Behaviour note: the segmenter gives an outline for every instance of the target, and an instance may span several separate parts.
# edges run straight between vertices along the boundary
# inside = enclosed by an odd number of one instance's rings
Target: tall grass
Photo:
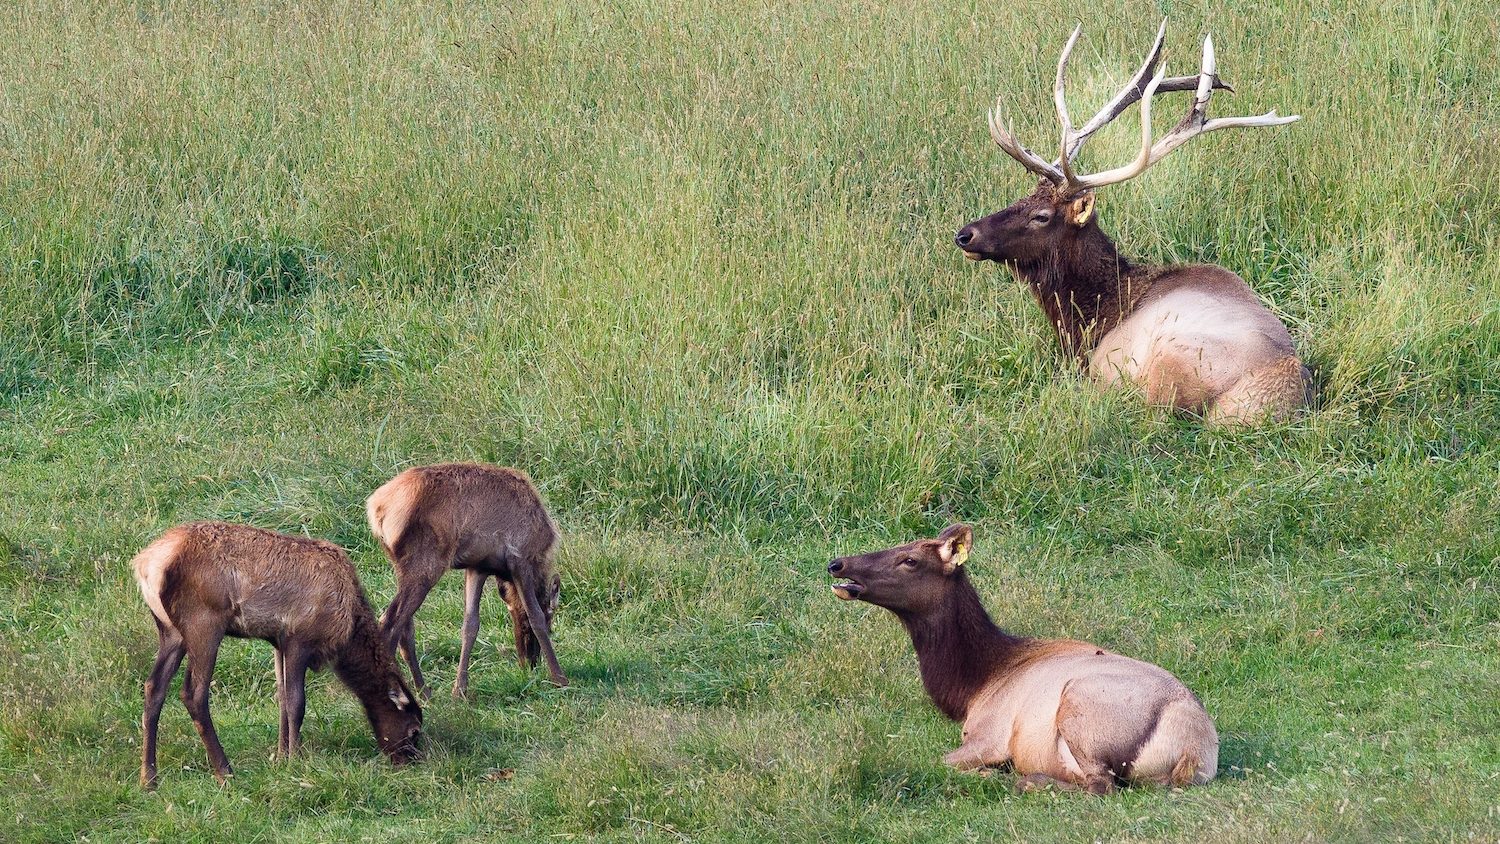
[[[24,3],[0,21],[0,503],[0,779],[15,807],[0,813],[0,839],[383,835],[755,838],[1298,839],[1494,835],[1496,598],[1500,399],[1499,9],[1492,3],[1109,3],[1088,8],[1069,88],[1076,114],[1101,104],[1136,66],[1159,15],[1169,14],[1168,67],[1190,73],[1202,33],[1212,32],[1233,94],[1216,98],[1214,113],[1302,113],[1292,127],[1207,135],[1101,201],[1103,226],[1142,261],[1216,261],[1242,274],[1288,323],[1319,381],[1319,406],[1302,420],[1252,433],[1211,432],[1065,374],[1035,304],[1004,271],[967,264],[948,242],[954,228],[1029,191],[1028,177],[989,142],[981,117],[998,92],[1025,143],[1046,151],[1056,135],[1048,82],[1067,27],[1055,4],[675,3]],[[398,776],[380,767],[350,698],[314,692],[309,759],[281,768],[261,761],[274,720],[262,648],[226,648],[215,707],[241,779],[220,793],[198,772],[168,772],[161,800],[132,789],[139,686],[154,644],[124,561],[171,522],[223,517],[333,538],[354,550],[377,602],[390,597],[390,575],[361,522],[362,497],[404,465],[454,457],[523,465],[540,483],[569,535],[559,648],[576,688],[553,693],[523,680],[501,653],[478,665],[479,704],[432,706],[433,762]],[[888,618],[829,603],[816,576],[829,555],[927,532],[957,518],[979,528],[979,583],[1003,620],[1026,632],[1085,637],[1167,664],[1202,694],[1226,734],[1227,779],[1201,792],[1085,802],[1009,797],[1005,782],[946,773],[936,761],[957,736],[923,701],[904,642]],[[418,627],[440,677],[453,656],[458,602],[451,584],[434,596]],[[1090,144],[1086,167],[1125,161],[1137,136],[1131,116]],[[202,768],[187,719],[169,706],[162,757]]]

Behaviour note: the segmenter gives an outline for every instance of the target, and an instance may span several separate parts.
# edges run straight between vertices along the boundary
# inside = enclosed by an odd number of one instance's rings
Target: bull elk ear
[[[945,529],[938,537],[938,555],[944,566],[944,574],[951,574],[966,562],[973,544],[972,530],[968,526],[961,524],[954,524]]]
[[[1091,218],[1095,208],[1095,194],[1091,191],[1087,191],[1072,199],[1068,204],[1066,217],[1073,226],[1083,227]]]

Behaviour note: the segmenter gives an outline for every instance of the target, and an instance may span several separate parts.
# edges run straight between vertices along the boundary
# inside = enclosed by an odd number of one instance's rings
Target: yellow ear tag
[[[962,541],[957,541],[955,545],[952,560],[952,566],[957,567],[962,566],[966,562],[968,555],[968,549]]]

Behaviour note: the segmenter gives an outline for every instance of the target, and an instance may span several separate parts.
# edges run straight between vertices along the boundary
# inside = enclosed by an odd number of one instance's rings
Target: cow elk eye
[[[900,560],[899,565],[901,568],[911,569],[916,567],[917,561],[913,558],[908,557]]]

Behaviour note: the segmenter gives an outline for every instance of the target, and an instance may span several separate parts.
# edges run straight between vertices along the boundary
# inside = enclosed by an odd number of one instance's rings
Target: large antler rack
[[[1081,24],[1073,32],[1060,55],[1053,92],[1061,130],[1060,157],[1050,163],[1018,142],[1003,122],[1001,100],[988,115],[989,130],[997,145],[1026,168],[1052,182],[1065,197],[1136,177],[1193,137],[1222,128],[1283,125],[1300,119],[1299,114],[1280,118],[1274,110],[1263,115],[1207,119],[1207,106],[1215,89],[1234,90],[1216,76],[1216,61],[1211,36],[1205,39],[1200,73],[1192,76],[1164,78],[1164,72],[1158,69],[1165,39],[1166,23],[1163,19],[1148,57],[1129,83],[1081,128],[1074,128],[1065,101],[1065,78],[1068,59],[1081,33]],[[1073,170],[1072,163],[1087,140],[1138,100],[1141,104],[1142,149],[1135,159],[1126,165],[1089,175],[1080,175]],[[1195,91],[1189,112],[1178,125],[1158,142],[1152,144],[1151,105],[1154,95],[1174,91]]]

